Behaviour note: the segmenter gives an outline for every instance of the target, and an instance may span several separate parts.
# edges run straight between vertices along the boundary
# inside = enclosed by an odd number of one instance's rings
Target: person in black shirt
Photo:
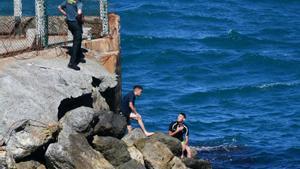
[[[190,158],[191,158],[191,151],[189,145],[189,128],[184,122],[186,119],[186,114],[184,113],[180,113],[177,118],[177,121],[172,122],[169,126],[169,135],[176,138],[180,140],[182,145],[182,153],[181,158],[185,158],[184,157],[185,150],[187,153],[187,157]]]
[[[81,49],[82,37],[83,29],[82,31],[83,17],[83,13],[82,9],[83,7],[83,3],[79,0],[63,0],[63,1],[58,7],[59,10],[62,14],[66,16],[67,24],[68,28],[72,34],[73,36],[73,44],[72,49],[70,53],[71,57],[68,66],[70,68],[79,71],[81,67],[78,67],[78,63],[85,63],[86,61],[83,54]]]
[[[145,129],[143,121],[141,116],[137,111],[135,107],[135,98],[141,96],[143,89],[143,87],[139,85],[135,85],[137,86],[134,86],[133,91],[130,92],[122,98],[121,107],[121,114],[126,117],[127,122],[127,126],[128,132],[131,132],[132,130],[131,124],[130,120],[132,119],[137,120],[141,128],[145,134],[146,136],[150,136],[154,134],[153,132],[149,132]]]

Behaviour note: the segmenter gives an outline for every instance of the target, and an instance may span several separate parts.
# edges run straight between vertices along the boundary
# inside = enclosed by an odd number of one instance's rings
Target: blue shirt
[[[122,113],[127,114],[127,115],[131,113],[132,110],[131,109],[129,106],[129,103],[132,102],[134,106],[135,102],[136,96],[135,96],[133,91],[132,91],[130,92],[126,95],[123,98],[121,102],[121,109]]]
[[[78,14],[78,9],[81,9],[82,10],[83,5],[81,1],[77,0],[75,3],[75,0],[65,0],[61,3],[60,7],[66,11],[67,15],[67,20],[70,21],[74,21],[78,20],[76,18]]]

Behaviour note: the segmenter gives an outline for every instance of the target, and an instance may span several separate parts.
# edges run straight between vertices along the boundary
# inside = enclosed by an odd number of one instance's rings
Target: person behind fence
[[[131,124],[130,120],[133,119],[137,121],[138,121],[139,124],[146,136],[150,136],[154,134],[153,132],[149,132],[146,130],[141,116],[137,111],[135,107],[135,98],[141,96],[143,89],[143,87],[139,85],[137,85],[133,87],[133,91],[130,92],[122,98],[121,105],[121,113],[124,117],[125,116],[127,123],[127,127],[129,134],[132,130]]]
[[[80,70],[79,66],[78,68],[78,63],[84,63],[86,62],[84,58],[81,49],[82,37],[83,29],[82,31],[83,17],[83,13],[82,9],[83,5],[81,1],[79,0],[64,0],[58,7],[59,11],[66,17],[67,24],[69,29],[73,36],[73,46],[71,52],[70,51],[71,57],[68,66],[70,68],[76,70]]]
[[[169,135],[178,139],[181,141],[182,149],[182,153],[181,158],[184,158],[185,154],[185,152],[187,153],[187,157],[190,158],[191,158],[191,151],[189,145],[189,128],[184,122],[186,119],[186,114],[184,113],[179,113],[178,118],[177,116],[177,121],[172,122],[169,126]]]

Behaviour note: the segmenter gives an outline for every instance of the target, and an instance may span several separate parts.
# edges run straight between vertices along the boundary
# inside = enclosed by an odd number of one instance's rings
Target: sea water
[[[129,92],[134,84],[141,84],[145,88],[143,96],[136,101],[137,109],[143,117],[147,128],[151,131],[158,131],[167,132],[169,123],[176,119],[178,112],[185,112],[187,116],[187,124],[190,128],[190,145],[198,149],[200,158],[207,159],[212,162],[214,168],[288,168],[293,169],[300,168],[300,1],[296,0],[169,0],[162,1],[154,0],[111,0],[109,4],[109,11],[118,13],[121,17],[121,45],[123,94]],[[97,0],[85,1],[85,13],[93,15],[98,14]],[[0,15],[12,15],[12,2],[5,0],[0,1]],[[48,10],[50,14],[58,15],[57,8],[59,0],[48,1]],[[23,13],[28,16],[33,14],[32,8],[34,1],[22,0],[29,2],[24,4]]]

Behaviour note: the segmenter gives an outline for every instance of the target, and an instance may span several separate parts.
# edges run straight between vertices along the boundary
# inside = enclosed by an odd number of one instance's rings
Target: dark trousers
[[[77,21],[67,21],[68,28],[71,32],[73,36],[73,46],[71,51],[70,52],[71,56],[69,64],[73,65],[77,65],[80,59],[84,57],[83,56],[81,49],[82,37],[83,30],[82,29],[82,24]]]

